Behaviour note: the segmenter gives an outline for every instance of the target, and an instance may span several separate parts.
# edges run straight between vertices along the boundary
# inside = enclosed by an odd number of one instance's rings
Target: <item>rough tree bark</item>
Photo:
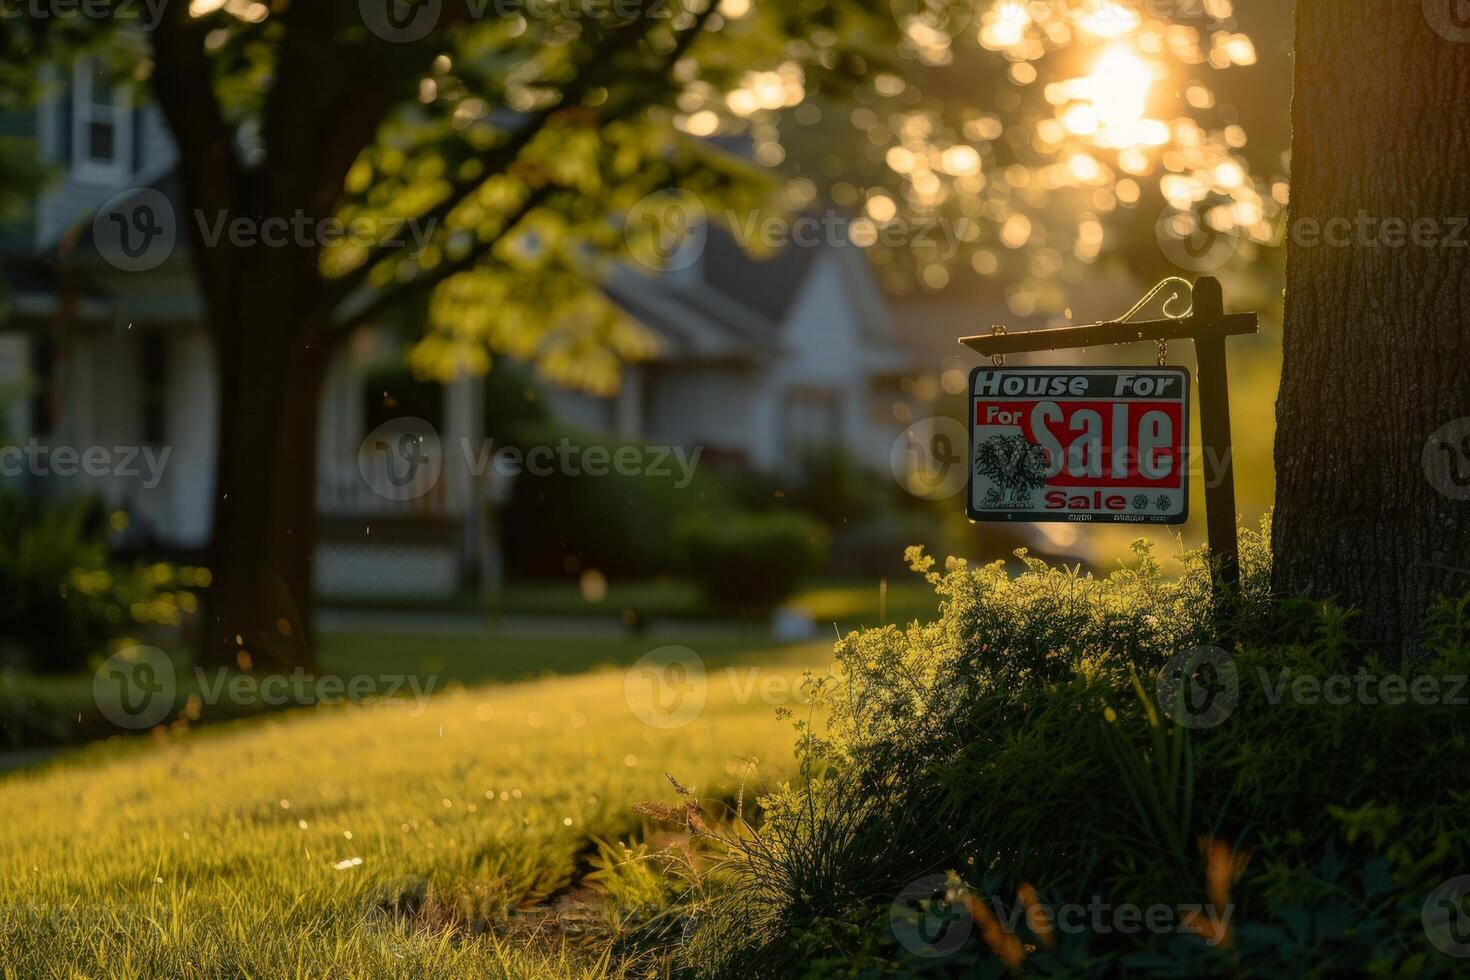
[[[1298,0],[1292,162],[1291,238],[1288,248],[1283,377],[1277,409],[1274,583],[1279,592],[1337,599],[1360,610],[1359,635],[1389,652],[1413,653],[1424,611],[1436,593],[1460,594],[1470,587],[1470,506],[1446,477],[1470,473],[1470,442],[1444,439],[1445,426],[1470,416],[1470,123],[1470,24],[1455,20],[1455,0],[1363,0]]]
[[[151,35],[156,59],[153,88],[175,138],[186,213],[175,216],[191,250],[215,355],[220,397],[212,540],[208,560],[214,577],[205,602],[201,662],[273,671],[314,665],[312,563],[314,539],[317,412],[332,346],[343,338],[327,326],[318,236],[293,232],[241,246],[225,235],[211,242],[203,231],[244,217],[261,227],[318,229],[337,207],[346,171],[380,124],[392,93],[356,84],[363,66],[344,62],[332,45],[335,5],[323,4],[293,10],[290,24],[301,40],[283,47],[263,113],[263,136],[272,156],[267,167],[246,168],[237,159],[234,130],[214,96],[203,25],[174,8]]]
[[[301,311],[250,303],[248,321],[214,329],[220,382],[219,456],[216,463],[215,502],[210,560],[215,578],[207,606],[209,622],[202,654],[206,662],[275,671],[314,664],[312,627],[317,425],[320,393],[328,361],[328,345],[309,340],[314,331],[295,329]]]
[[[174,135],[186,214],[176,216],[190,246],[216,356],[221,402],[210,564],[215,576],[207,599],[202,656],[205,663],[276,669],[312,665],[312,577],[317,411],[331,350],[360,325],[485,259],[495,242],[545,201],[554,186],[526,167],[519,173],[528,193],[506,212],[495,238],[478,238],[465,254],[352,304],[375,264],[402,244],[380,244],[357,270],[330,282],[321,278],[319,236],[283,244],[207,241],[202,230],[243,218],[260,227],[321,229],[340,207],[346,173],[395,105],[413,104],[424,73],[446,48],[433,44],[400,44],[363,34],[358,4],[322,1],[279,5],[271,24],[280,37],[253,139],[266,147],[265,165],[243,163],[237,151],[238,124],[228,120],[215,90],[216,72],[209,53],[209,21],[191,14],[189,4],[168,4],[150,37],[154,52],[153,91]],[[484,172],[452,182],[447,196],[415,218],[425,227],[443,220],[491,175],[510,171],[537,135],[561,124],[593,126],[642,109],[634,99],[597,113],[582,104],[595,87],[664,80],[717,12],[709,2],[641,72],[630,77],[615,56],[633,52],[663,20],[652,16],[583,33],[588,39],[560,101],[528,115],[521,129],[480,156]],[[477,16],[477,5],[458,0],[435,12],[440,30]]]

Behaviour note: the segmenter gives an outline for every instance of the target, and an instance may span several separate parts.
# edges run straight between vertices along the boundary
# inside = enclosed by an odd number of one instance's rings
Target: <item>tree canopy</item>
[[[616,386],[620,363],[650,354],[655,340],[594,288],[612,260],[645,250],[658,261],[660,241],[702,215],[725,224],[747,215],[841,209],[844,235],[869,250],[890,289],[942,289],[960,276],[1003,276],[1014,313],[1060,312],[1087,266],[1115,251],[1134,264],[1154,265],[1159,250],[1122,247],[1157,234],[1174,265],[1211,261],[1169,243],[1210,228],[1240,242],[1266,242],[1286,196],[1284,162],[1274,150],[1251,156],[1238,102],[1216,92],[1257,55],[1227,0],[1169,7],[1108,0],[974,3],[649,0],[310,3],[204,0],[153,7],[132,0],[101,0],[66,12],[19,5],[0,24],[11,100],[38,93],[36,64],[98,50],[118,77],[152,92],[179,140],[193,246],[210,214],[287,214],[374,230],[321,245],[309,318],[330,338],[409,300],[424,302],[428,328],[413,354],[417,369],[438,377],[486,366],[493,351],[533,362],[554,379],[605,393]],[[204,292],[220,294],[223,261],[198,263]]]

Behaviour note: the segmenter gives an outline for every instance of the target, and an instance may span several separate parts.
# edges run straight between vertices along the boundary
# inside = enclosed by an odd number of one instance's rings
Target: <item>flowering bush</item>
[[[1158,975],[1162,976],[1451,975],[1454,922],[1437,934],[1426,922],[1436,894],[1453,903],[1470,861],[1470,840],[1457,829],[1470,794],[1470,715],[1452,699],[1308,698],[1284,694],[1292,677],[1404,676],[1408,688],[1454,693],[1470,667],[1470,598],[1438,603],[1424,631],[1429,657],[1408,664],[1381,659],[1351,638],[1351,615],[1330,605],[1282,601],[1269,595],[1269,525],[1242,535],[1242,588],[1237,595],[1216,589],[1203,553],[1184,554],[1181,574],[1170,578],[1141,543],[1131,566],[1100,578],[1022,556],[1023,572],[950,560],[942,573],[917,549],[909,557],[942,599],[936,621],[853,632],[837,644],[833,675],[813,687],[827,704],[829,723],[799,722],[802,782],[773,788],[761,802],[760,820],[706,833],[725,857],[704,880],[709,913],[684,950],[698,972],[722,976]],[[1204,715],[1174,694],[1180,655],[1213,644],[1212,674],[1188,677],[1228,691],[1226,710]],[[1075,928],[1036,911],[1072,907],[1172,911],[1166,928]]]

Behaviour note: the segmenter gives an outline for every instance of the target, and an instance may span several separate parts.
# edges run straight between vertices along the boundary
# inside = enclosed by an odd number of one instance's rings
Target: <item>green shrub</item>
[[[676,527],[676,545],[683,570],[696,580],[709,598],[720,604],[764,607],[776,604],[793,594],[798,584],[822,565],[829,537],[823,525],[796,512],[775,512],[718,516],[694,515],[681,520]]]
[[[808,447],[801,455],[795,484],[787,494],[787,502],[833,528],[873,519],[886,511],[892,510],[894,499],[902,492],[886,472],[877,479],[840,446]]]
[[[194,596],[180,587],[194,582],[195,571],[157,564],[120,569],[109,564],[100,512],[88,500],[43,506],[8,490],[0,493],[0,635],[1,659],[28,670],[51,673],[82,669],[90,657],[107,655],[108,647],[135,629],[176,624],[196,605]]]
[[[613,576],[650,577],[674,571],[674,523],[684,514],[728,511],[723,494],[696,467],[689,482],[673,457],[647,454],[641,458],[651,464],[663,459],[656,473],[620,474],[611,466],[605,475],[594,476],[557,467],[548,476],[521,472],[501,521],[507,560],[514,575],[534,578],[563,576],[582,568],[594,568]],[[522,430],[516,442],[517,448],[574,446],[582,454],[596,446],[610,458],[621,448],[640,444],[550,426]]]
[[[683,951],[694,971],[717,976],[1035,975],[1296,976],[1451,974],[1456,963],[1428,941],[1420,916],[1435,886],[1470,871],[1470,836],[1460,830],[1470,789],[1470,712],[1455,702],[1310,704],[1281,693],[1294,676],[1406,675],[1441,678],[1447,695],[1470,669],[1470,599],[1439,603],[1428,620],[1429,658],[1408,665],[1381,660],[1349,639],[1348,615],[1330,605],[1276,602],[1268,593],[1268,527],[1244,535],[1242,594],[1217,601],[1203,556],[1186,554],[1180,576],[1169,579],[1142,545],[1133,566],[1101,579],[1027,559],[1025,572],[1011,577],[1000,564],[974,569],[952,560],[941,574],[921,553],[910,556],[942,599],[936,622],[853,632],[837,645],[834,674],[819,687],[831,709],[829,728],[799,725],[803,783],[768,793],[760,826],[712,832],[726,856],[704,880],[708,918]],[[1228,648],[1239,699],[1224,717],[1185,715],[1160,682],[1183,652],[1210,642]],[[1163,906],[1177,913],[1171,930],[1058,930],[1022,917],[1007,921],[986,909],[1018,903]],[[907,914],[930,915],[938,907],[965,925],[954,949],[919,949],[902,941]],[[907,886],[933,876],[948,885],[912,907],[900,901]]]

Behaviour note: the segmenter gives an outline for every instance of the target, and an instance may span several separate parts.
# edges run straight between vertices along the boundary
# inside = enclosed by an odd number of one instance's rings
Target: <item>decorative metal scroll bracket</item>
[[[1221,580],[1232,589],[1239,589],[1239,561],[1225,340],[1230,336],[1257,334],[1259,327],[1256,313],[1225,314],[1219,280],[1203,276],[1192,285],[1175,277],[1160,282],[1119,320],[1012,333],[1002,331],[960,339],[960,343],[992,359],[1005,355],[1153,341],[1162,345],[1171,340],[1189,340],[1195,344],[1204,465],[1207,530],[1211,553],[1219,560]],[[1177,290],[1162,306],[1162,319],[1132,320],[1170,285]],[[1188,290],[1190,308],[1180,313],[1172,308]]]

